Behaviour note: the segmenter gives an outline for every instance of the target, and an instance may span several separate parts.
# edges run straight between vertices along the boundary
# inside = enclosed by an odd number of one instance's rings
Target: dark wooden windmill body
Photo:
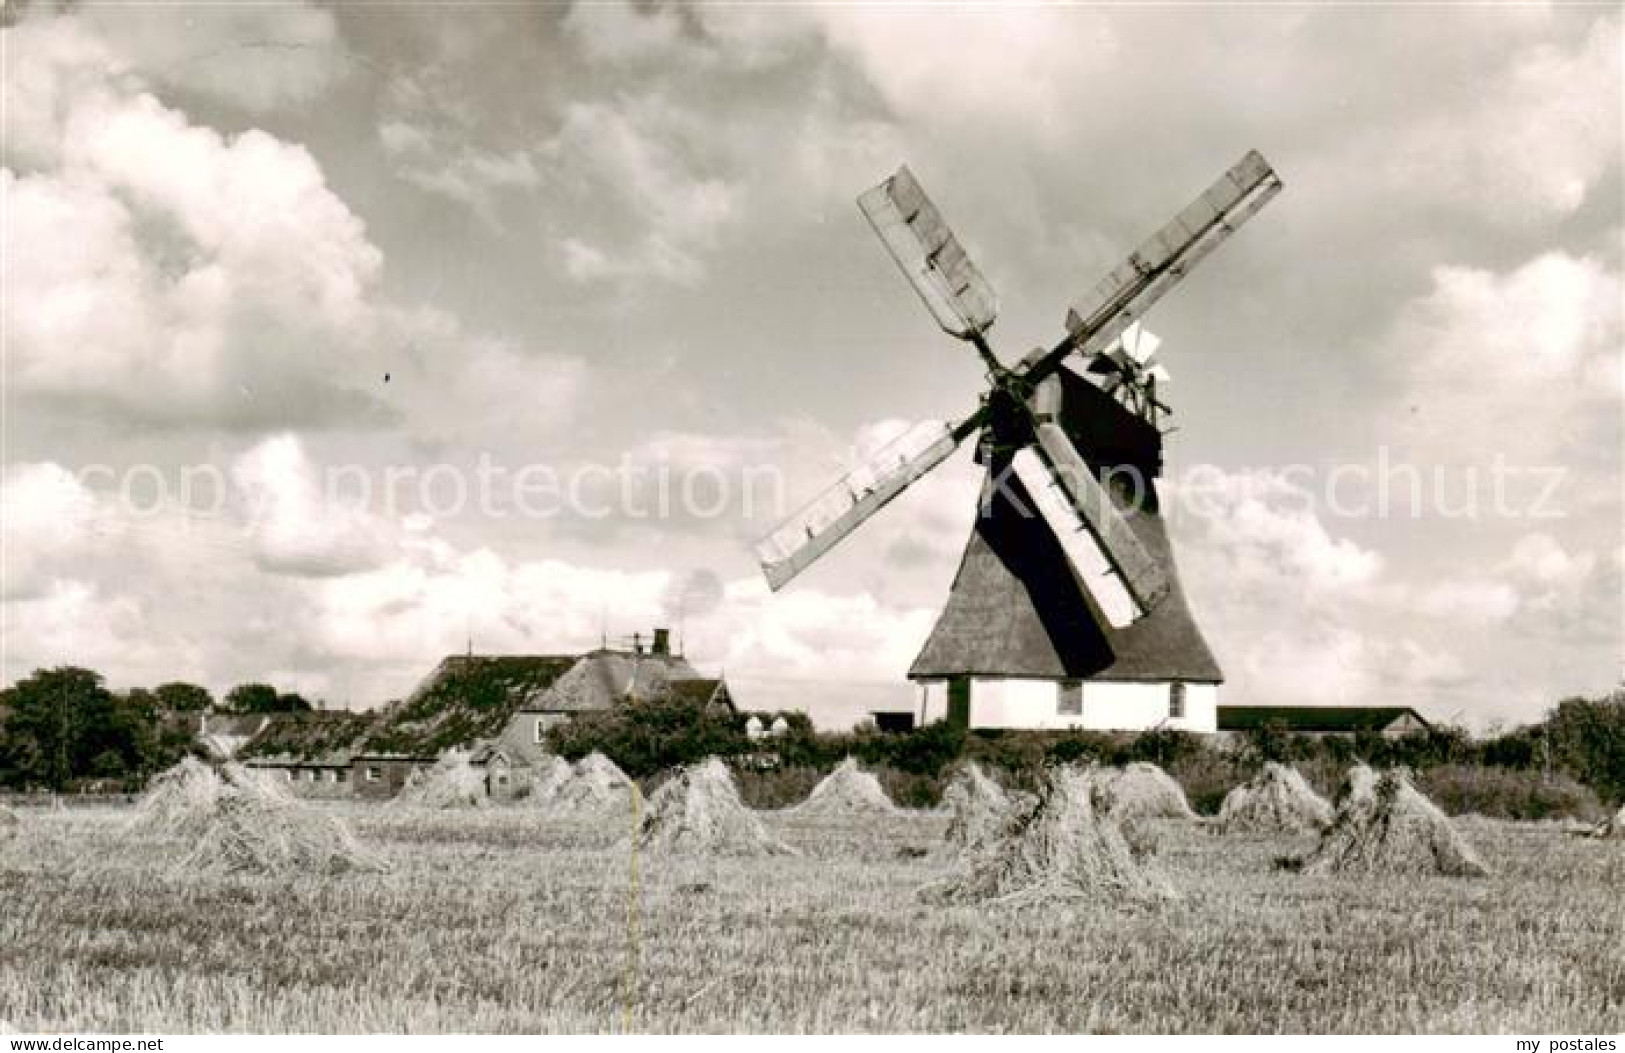
[[[922,425],[845,478],[767,537],[756,550],[771,588],[780,588],[975,434],[979,459],[987,469],[976,521],[941,615],[908,674],[924,686],[921,717],[991,727],[1182,727],[1212,731],[1220,671],[1189,610],[1179,581],[1155,483],[1162,470],[1161,416],[1169,411],[1157,387],[1169,377],[1156,358],[1157,341],[1139,325],[1140,315],[1280,190],[1281,183],[1261,156],[1251,152],[1070,309],[1063,339],[1006,367],[986,341],[997,310],[994,295],[907,167],[859,199],[860,206],[943,330],[972,344],[986,366],[989,386],[978,409],[960,422]]]

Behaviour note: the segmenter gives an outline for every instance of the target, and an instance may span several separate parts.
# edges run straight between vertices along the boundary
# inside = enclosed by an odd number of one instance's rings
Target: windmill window
[[[1081,716],[1083,709],[1083,686],[1081,681],[1073,680],[1067,680],[1057,683],[1057,715],[1066,715]]]
[[[1170,685],[1169,706],[1169,718],[1184,718],[1186,714],[1186,684],[1182,682],[1175,682]]]

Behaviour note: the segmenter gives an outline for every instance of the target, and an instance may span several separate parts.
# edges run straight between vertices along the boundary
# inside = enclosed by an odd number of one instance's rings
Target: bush
[[[1241,759],[1224,755],[1215,749],[1183,755],[1165,770],[1181,785],[1193,809],[1202,815],[1216,815],[1225,796],[1234,786],[1244,783],[1261,767],[1262,759],[1254,766]]]
[[[908,734],[888,735],[875,734],[861,737],[852,753],[872,766],[888,766],[911,775],[937,777],[964,753],[967,732],[946,722],[938,722],[916,729]]]
[[[790,807],[804,800],[823,777],[828,774],[827,770],[810,766],[798,765],[763,769],[748,767],[737,769],[735,773],[741,800],[752,809],[776,810]]]
[[[1070,764],[1095,762],[1108,765],[1117,763],[1124,752],[1120,742],[1110,735],[1097,732],[1080,732],[1068,732],[1064,737],[1053,740],[1045,751],[1044,760],[1050,764]]]
[[[1157,728],[1142,733],[1132,739],[1121,763],[1151,762],[1167,770],[1182,759],[1198,755],[1208,749],[1204,739],[1193,733],[1177,729]]]
[[[1479,758],[1482,763],[1493,766],[1518,769],[1527,769],[1539,766],[1544,737],[1540,729],[1525,727],[1488,739],[1479,746]]]
[[[741,790],[753,805],[777,807],[802,799],[820,777],[849,755],[877,774],[897,803],[919,807],[937,801],[946,772],[963,757],[1002,772],[1001,782],[1031,790],[1046,765],[1094,762],[1112,766],[1147,760],[1158,765],[1179,781],[1196,810],[1215,813],[1226,791],[1250,778],[1269,759],[1295,766],[1319,793],[1334,801],[1347,767],[1360,760],[1379,768],[1405,766],[1420,774],[1416,783],[1448,810],[1520,818],[1591,814],[1599,797],[1616,802],[1625,797],[1625,698],[1618,696],[1599,701],[1568,700],[1554,709],[1545,723],[1474,743],[1458,728],[1440,727],[1390,740],[1368,730],[1351,737],[1294,735],[1280,728],[1262,728],[1245,736],[1234,753],[1219,749],[1199,735],[1167,728],[1136,734],[1081,731],[964,730],[939,722],[902,734],[881,734],[871,727],[846,734],[819,735],[803,713],[783,713],[789,730],[775,738],[751,741],[744,731],[748,714],[698,710],[690,704],[647,702],[583,716],[548,733],[554,749],[571,760],[598,749],[639,780],[711,756],[733,758],[746,773]],[[1537,775],[1547,765],[1565,777],[1546,780]],[[767,724],[780,714],[761,714]]]
[[[1415,786],[1448,813],[1454,815],[1473,813],[1504,819],[1534,821],[1551,818],[1597,819],[1603,814],[1597,795],[1588,787],[1565,775],[1556,775],[1548,779],[1538,772],[1473,765],[1448,764],[1418,771],[1414,780]]]
[[[712,756],[727,758],[757,751],[758,745],[745,734],[743,716],[721,710],[706,710],[689,703],[674,701],[651,701],[621,706],[613,710],[585,714],[549,730],[547,738],[553,750],[572,762],[595,751],[603,753],[632,778],[644,779],[670,768],[696,763]]]
[[[1381,742],[1369,760],[1384,767],[1401,766],[1418,769],[1444,764],[1458,764],[1474,759],[1475,750],[1463,729],[1440,726]]]

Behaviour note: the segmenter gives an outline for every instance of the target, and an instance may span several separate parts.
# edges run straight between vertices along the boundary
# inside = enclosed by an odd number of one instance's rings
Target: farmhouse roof
[[[601,649],[580,658],[547,689],[530,695],[519,708],[526,712],[581,712],[609,709],[626,700],[650,700],[668,697],[675,683],[702,679],[698,671],[682,656]]]
[[[210,757],[222,760],[234,758],[240,749],[269,723],[271,716],[266,714],[206,713],[201,716],[198,730],[195,736],[198,744]]]
[[[246,762],[263,765],[298,764],[325,766],[346,765],[354,757],[364,737],[379,715],[372,712],[338,711],[317,711],[273,714],[259,730],[238,752],[238,757]]]
[[[445,658],[407,698],[386,708],[360,747],[369,755],[433,758],[449,748],[496,736],[516,711],[530,699],[551,688],[579,660],[574,656],[488,656],[460,655]]]
[[[236,737],[250,737],[258,733],[272,717],[272,714],[256,713],[205,713],[200,715],[200,734]]]
[[[1363,730],[1379,731],[1408,715],[1426,728],[1432,725],[1411,707],[1289,706],[1221,706],[1217,708],[1217,726],[1220,731],[1244,731],[1273,726],[1296,732],[1340,732],[1351,733]]]
[[[692,679],[674,680],[668,684],[668,695],[672,700],[699,706],[720,706],[731,710],[735,707],[723,679],[697,677]]]

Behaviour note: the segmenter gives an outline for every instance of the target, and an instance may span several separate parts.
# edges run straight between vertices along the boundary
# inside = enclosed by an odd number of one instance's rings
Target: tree
[[[157,699],[159,708],[172,712],[202,712],[214,708],[215,700],[207,689],[195,684],[184,682],[169,682],[159,685],[153,692]]]
[[[224,709],[230,713],[249,714],[271,713],[279,711],[279,694],[273,686],[263,683],[254,682],[236,685],[224,697]]]
[[[1604,799],[1616,804],[1625,799],[1625,690],[1601,699],[1570,698],[1559,703],[1548,715],[1545,726],[1553,762],[1590,786]]]
[[[310,702],[295,692],[281,693],[269,684],[255,682],[237,685],[228,692],[224,700],[224,708],[227,712],[243,714],[263,714],[293,712],[309,712],[314,708]]]
[[[60,791],[72,780],[89,774],[94,760],[106,767],[102,754],[110,753],[125,760],[126,765],[139,760],[139,747],[130,711],[122,709],[97,672],[82,668],[65,666],[36,672],[0,693],[0,709],[7,712],[0,748],[5,754],[5,765],[14,780],[23,785],[45,785]]]

